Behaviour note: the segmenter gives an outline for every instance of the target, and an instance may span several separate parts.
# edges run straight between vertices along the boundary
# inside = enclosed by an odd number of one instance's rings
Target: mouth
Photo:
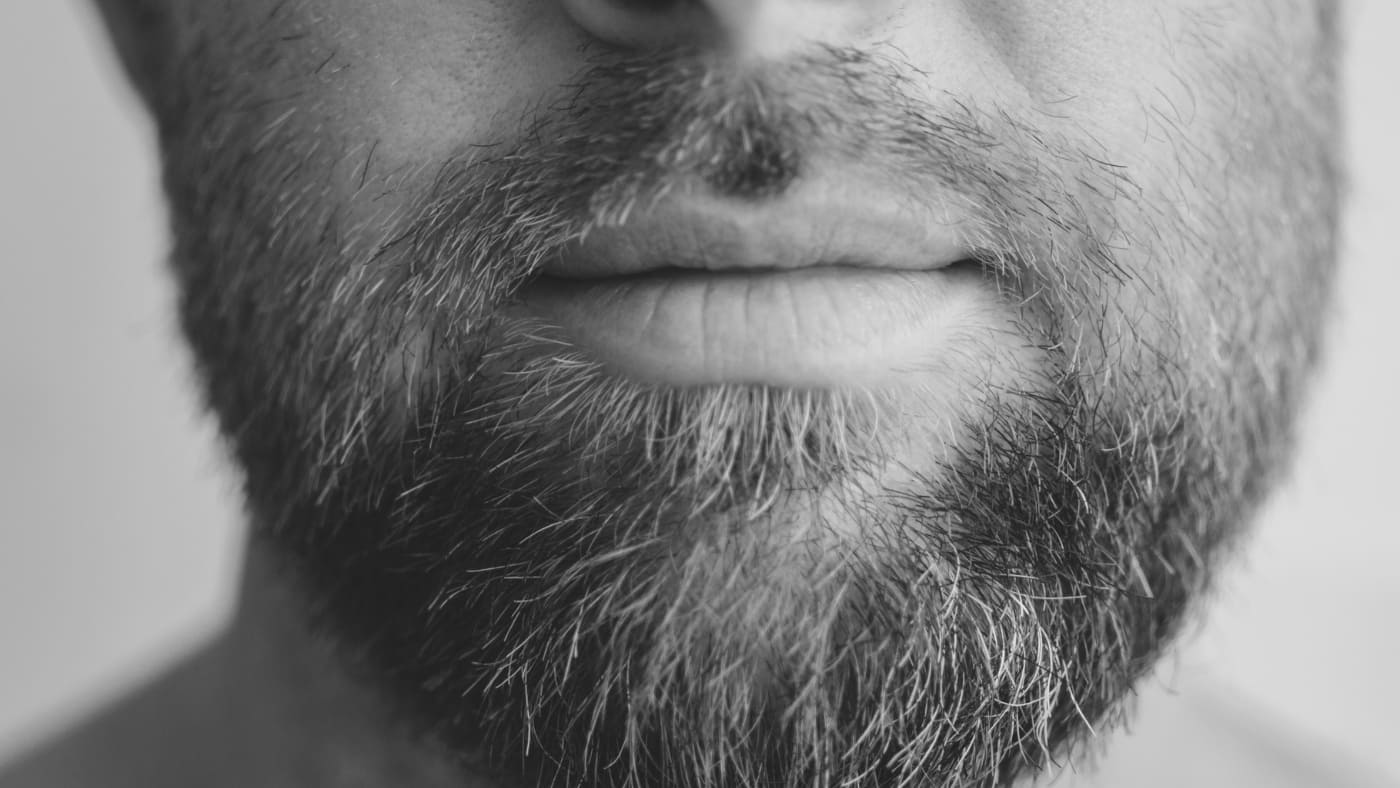
[[[778,207],[693,198],[668,202],[617,226],[596,228],[553,260],[521,291],[520,306],[530,316],[551,325],[583,354],[628,378],[668,385],[751,384],[798,387],[866,386],[932,363],[987,306],[989,290],[982,267],[960,236],[961,221],[948,214],[920,213],[887,199],[833,200],[828,194],[785,199]]]
[[[699,283],[758,282],[787,280],[795,282],[805,279],[859,275],[877,276],[882,273],[916,274],[930,271],[959,272],[980,269],[985,264],[974,256],[926,269],[889,267],[865,263],[815,261],[809,265],[785,267],[740,264],[709,268],[680,265],[662,265],[610,276],[583,276],[566,274],[540,274],[539,279],[551,286],[565,288],[586,288],[599,285],[642,287],[661,284],[682,285],[692,282]]]

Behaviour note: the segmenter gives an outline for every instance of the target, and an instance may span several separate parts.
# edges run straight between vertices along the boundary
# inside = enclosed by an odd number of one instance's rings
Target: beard
[[[1090,732],[1116,723],[1123,699],[1171,642],[1283,457],[1301,380],[1311,364],[1331,253],[1332,161],[1319,130],[1302,129],[1259,154],[1295,164],[1250,171],[1275,202],[1316,197],[1276,228],[1262,209],[1221,198],[1223,217],[1203,227],[1187,222],[1077,145],[990,110],[934,108],[915,96],[895,63],[837,50],[739,78],[698,57],[607,59],[579,78],[576,91],[531,120],[512,145],[465,154],[378,185],[383,195],[410,193],[404,212],[363,220],[334,185],[354,146],[327,144],[212,59],[186,85],[188,113],[163,123],[185,322],[213,407],[245,471],[256,539],[286,560],[313,600],[314,618],[428,732],[503,769],[563,785],[788,786],[990,785],[1011,781],[1082,749]],[[973,206],[978,273],[1002,294],[1025,352],[987,351],[958,369],[932,370],[958,382],[955,400],[919,387],[802,389],[737,384],[679,388],[624,380],[511,309],[515,292],[567,243],[625,219],[686,181],[752,201],[779,196],[820,151],[867,164],[911,192],[951,190]],[[1194,249],[1231,283],[1204,304],[1145,273],[1181,247]],[[1245,260],[1265,234],[1287,231],[1288,259]],[[240,99],[248,113],[199,111]]]

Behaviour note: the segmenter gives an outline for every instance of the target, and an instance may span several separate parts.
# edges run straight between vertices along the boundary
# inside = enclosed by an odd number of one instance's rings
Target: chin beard
[[[545,356],[497,376],[485,360],[455,398],[423,413],[407,438],[385,443],[340,470],[331,494],[265,510],[260,535],[309,579],[322,625],[366,654],[373,671],[424,725],[463,752],[485,751],[494,766],[559,786],[898,786],[1002,784],[1075,754],[1090,733],[1116,723],[1121,700],[1158,659],[1205,586],[1211,568],[1258,495],[1271,453],[1224,453],[1195,412],[1150,420],[1161,409],[1090,402],[1076,375],[1061,367],[1032,392],[1000,392],[982,404],[950,459],[906,475],[915,483],[880,489],[880,469],[890,466],[888,398],[743,386],[680,390],[628,384],[574,358]]]

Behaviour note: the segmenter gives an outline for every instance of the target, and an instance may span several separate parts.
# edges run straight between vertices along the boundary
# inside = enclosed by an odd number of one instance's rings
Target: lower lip
[[[530,315],[560,328],[566,340],[605,366],[633,379],[675,385],[738,383],[795,386],[862,385],[928,366],[958,338],[957,332],[978,322],[976,310],[986,305],[988,290],[977,265],[962,264],[931,271],[914,271],[828,267],[762,272],[672,272],[587,280],[541,277],[521,291],[521,304]]]

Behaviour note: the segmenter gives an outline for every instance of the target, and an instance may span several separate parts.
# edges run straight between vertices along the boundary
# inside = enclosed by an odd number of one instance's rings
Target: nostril
[[[664,12],[685,4],[685,0],[611,0],[612,3],[626,9],[647,12]]]
[[[567,12],[580,27],[598,40],[620,47],[645,50],[678,47],[710,49],[740,61],[786,57],[798,49],[814,45],[842,45],[867,38],[891,15],[887,12],[896,0],[560,0]]]
[[[598,39],[620,46],[644,48],[669,45],[698,37],[711,21],[702,0],[563,0],[563,4],[570,15],[583,29]]]

